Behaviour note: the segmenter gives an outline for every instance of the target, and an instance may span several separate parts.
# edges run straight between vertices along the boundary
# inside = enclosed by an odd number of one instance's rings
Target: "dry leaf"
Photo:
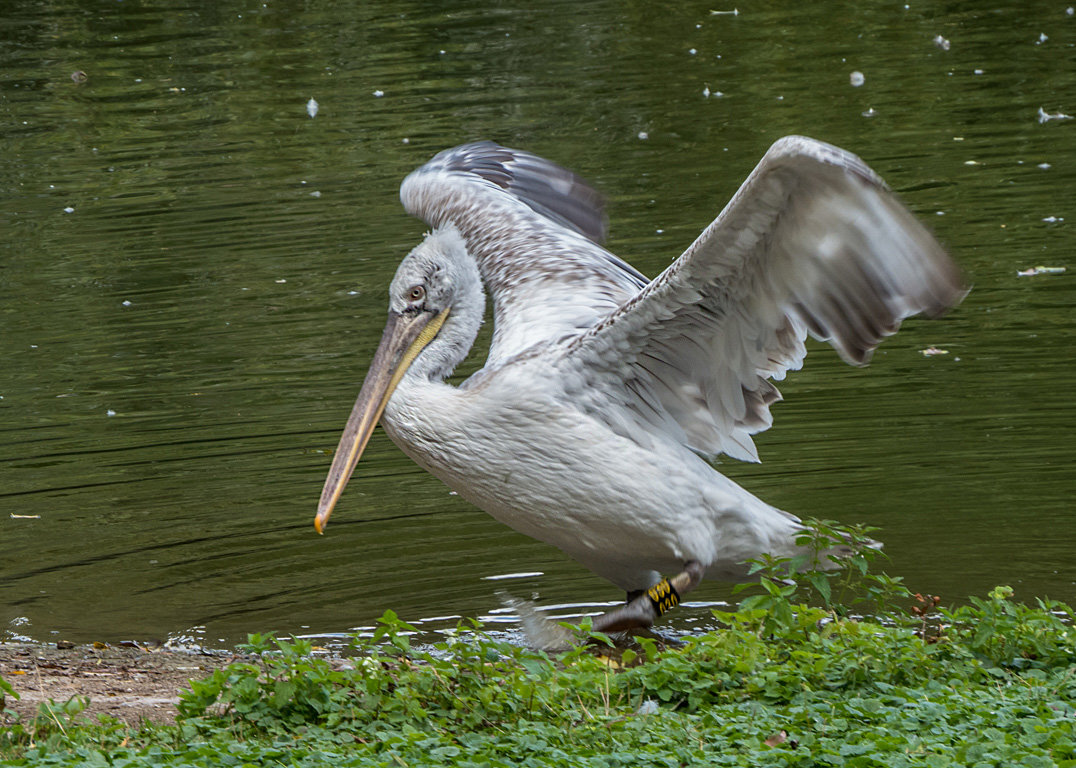
[[[764,741],[764,744],[770,747],[774,747],[785,742],[788,736],[787,731],[782,730],[772,735]]]

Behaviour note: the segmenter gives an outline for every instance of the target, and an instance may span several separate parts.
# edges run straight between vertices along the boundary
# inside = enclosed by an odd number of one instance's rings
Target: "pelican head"
[[[431,380],[443,380],[466,355],[477,334],[484,310],[484,296],[477,267],[458,232],[451,228],[436,230],[406,256],[400,265],[390,286],[388,321],[339,444],[320,499],[315,526],[321,534],[393,392],[405,375],[426,377]]]

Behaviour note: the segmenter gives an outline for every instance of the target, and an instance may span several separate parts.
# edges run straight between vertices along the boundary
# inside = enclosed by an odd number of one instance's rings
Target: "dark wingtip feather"
[[[569,170],[531,153],[510,149],[488,140],[468,144],[446,151],[444,167],[448,170],[472,173],[502,188],[545,217],[579,233],[596,243],[602,243],[607,235],[607,222],[604,197],[581,177]]]

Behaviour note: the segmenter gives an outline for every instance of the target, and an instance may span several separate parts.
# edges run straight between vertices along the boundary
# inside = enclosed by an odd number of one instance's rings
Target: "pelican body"
[[[661,614],[662,572],[681,572],[671,594],[692,589],[701,577],[741,581],[751,557],[796,555],[801,523],[795,516],[771,506],[722,475],[708,461],[718,454],[758,462],[752,435],[771,425],[770,405],[781,397],[773,383],[802,365],[807,335],[828,341],[849,364],[866,365],[875,346],[909,315],[938,316],[964,296],[960,273],[936,241],[859,158],[828,144],[793,135],[775,143],[726,207],[685,252],[652,282],[601,246],[605,222],[600,196],[577,175],[534,155],[483,141],[444,151],[407,177],[400,190],[404,207],[431,225],[432,232],[404,258],[389,289],[389,321],[335,456],[314,523],[321,533],[378,420],[396,445],[455,492],[508,526],[556,547],[630,594],[650,590],[651,616]],[[443,381],[468,354],[484,317],[486,291],[493,301],[494,333],[486,365],[456,388]]]

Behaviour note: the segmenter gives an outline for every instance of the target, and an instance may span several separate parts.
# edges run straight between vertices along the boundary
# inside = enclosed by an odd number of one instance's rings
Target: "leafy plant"
[[[105,727],[68,723],[41,742],[6,742],[17,765],[210,766],[226,765],[365,766],[672,766],[692,764],[750,766],[1076,766],[1076,663],[1072,608],[1057,603],[1019,604],[1003,586],[961,608],[939,609],[933,599],[920,597],[920,612],[901,615],[892,595],[902,595],[900,582],[873,579],[868,567],[858,567],[853,551],[851,573],[795,571],[796,563],[773,561],[759,564],[759,590],[733,611],[718,614],[726,629],[686,638],[680,647],[664,647],[645,637],[618,657],[608,638],[585,624],[578,628],[579,645],[555,657],[490,638],[476,622],[462,622],[451,637],[430,647],[416,643],[415,628],[386,611],[372,637],[353,637],[350,659],[325,659],[308,642],[253,634],[243,648],[253,658],[221,670],[182,693],[177,727],[141,730],[120,742]],[[857,606],[889,600],[885,623],[855,616],[841,595]],[[848,545],[847,531],[837,531],[837,542]]]
[[[985,663],[1015,670],[1040,669],[1067,663],[1076,663],[1076,630],[1073,625],[1076,617],[1071,607],[1055,601],[1037,600],[1034,607],[1014,601],[1012,587],[1000,586],[990,592],[987,599],[972,597],[969,605],[941,611],[951,626],[947,632],[955,647]]]
[[[241,662],[216,671],[204,681],[191,681],[190,691],[180,693],[179,716],[190,719],[208,715],[228,718],[237,735],[253,729],[278,732],[309,723],[333,724],[333,716],[350,705],[351,692],[345,688],[346,675],[332,666],[328,660],[312,655],[312,644],[304,640],[286,640],[267,635],[251,635],[242,650],[260,656],[260,664]]]
[[[7,695],[11,695],[14,699],[19,699],[20,697],[15,688],[0,675],[0,710],[4,709],[6,702],[5,700]]]
[[[0,727],[0,755],[31,749],[50,751],[91,740],[95,743],[114,746],[122,742],[125,726],[112,718],[102,718],[87,729],[88,719],[82,716],[89,703],[89,698],[85,696],[74,696],[62,702],[49,699],[40,703],[34,715],[24,720],[12,712],[4,727]],[[18,694],[7,685],[3,691],[19,698]]]
[[[138,731],[124,747],[82,724],[53,740],[21,748],[14,765],[214,766],[223,765],[456,766],[663,766],[692,764],[754,766],[1076,765],[1076,691],[1069,608],[1051,604],[1021,606],[998,594],[949,613],[960,616],[941,643],[926,642],[913,627],[851,619],[818,606],[789,605],[789,616],[769,633],[760,632],[762,607],[723,614],[728,629],[688,638],[682,647],[664,648],[646,639],[615,662],[603,642],[551,657],[490,638],[473,621],[462,624],[454,636],[432,647],[415,644],[411,628],[393,614],[384,615],[375,638],[354,638],[355,658],[331,660],[314,655],[308,643],[254,635],[246,647],[256,661],[236,663],[183,694],[184,719],[177,727]],[[993,621],[992,633],[976,640],[972,628]],[[988,659],[1034,661],[998,666]]]
[[[885,556],[871,536],[873,528],[862,526],[845,526],[829,520],[805,520],[803,533],[796,539],[803,552],[795,557],[776,558],[768,555],[749,562],[749,572],[758,582],[736,585],[734,593],[750,590],[757,591],[740,602],[740,611],[748,613],[756,611],[760,630],[766,636],[781,631],[805,631],[807,627],[793,609],[795,605],[819,604],[832,616],[848,616],[855,612],[886,616],[894,620],[907,621],[907,613],[900,605],[912,595],[900,578],[870,571],[870,565]]]

